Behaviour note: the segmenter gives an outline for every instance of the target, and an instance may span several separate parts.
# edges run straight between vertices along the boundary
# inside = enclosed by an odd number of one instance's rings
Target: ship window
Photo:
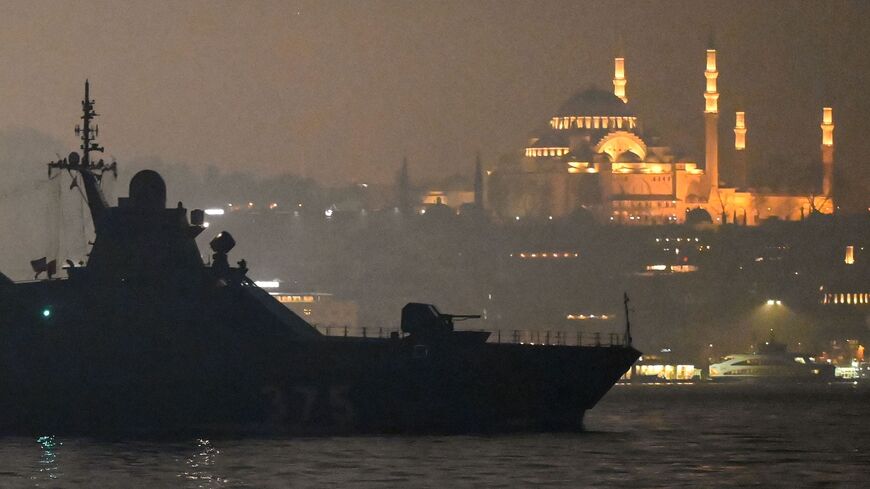
[[[787,365],[787,361],[777,358],[756,358],[752,359],[748,359],[734,364],[736,366],[770,366]]]
[[[749,366],[768,365],[772,362],[756,358],[753,358],[745,360],[732,364],[735,366]]]

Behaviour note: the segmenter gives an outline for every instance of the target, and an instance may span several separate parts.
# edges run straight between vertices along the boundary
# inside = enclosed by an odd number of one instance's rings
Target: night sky
[[[588,86],[611,89],[612,61],[621,34],[626,60],[629,98],[646,125],[702,162],[704,51],[712,31],[719,54],[722,160],[729,158],[735,106],[741,102],[747,113],[748,143],[753,159],[778,158],[784,161],[818,161],[822,105],[835,107],[837,163],[866,186],[870,176],[870,139],[864,134],[870,64],[870,2],[700,2],[696,1],[598,2],[576,1],[534,2],[330,2],[0,2],[1,127],[23,126],[37,129],[72,146],[84,78],[91,78],[102,129],[101,140],[120,161],[155,156],[166,161],[271,174],[292,172],[332,183],[392,181],[403,156],[408,156],[415,180],[470,172],[476,151],[490,164],[501,154],[521,150],[527,136],[570,94]]]

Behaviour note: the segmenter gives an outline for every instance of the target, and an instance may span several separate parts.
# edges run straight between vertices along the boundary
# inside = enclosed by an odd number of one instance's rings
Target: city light
[[[555,259],[562,258],[579,258],[579,252],[567,252],[565,251],[561,252],[557,251],[549,252],[537,252],[523,251],[525,252],[512,253],[508,256],[512,257],[517,256],[522,259],[537,258],[551,258]]]
[[[844,261],[845,264],[852,265],[855,263],[855,258],[854,247],[855,246],[851,245],[846,246]]]
[[[255,281],[255,285],[261,288],[265,289],[269,289],[278,288],[280,285],[279,281],[275,280],[269,280],[265,281]]]
[[[611,313],[606,314],[567,314],[566,317],[567,320],[609,320],[616,316]]]
[[[215,216],[224,215],[226,211],[222,208],[211,208],[203,210],[205,214],[211,216]]]

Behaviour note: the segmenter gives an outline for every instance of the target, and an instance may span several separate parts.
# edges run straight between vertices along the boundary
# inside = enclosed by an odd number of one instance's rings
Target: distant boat
[[[835,367],[829,364],[816,361],[814,357],[804,354],[787,351],[786,345],[770,339],[755,353],[734,354],[726,357],[719,363],[711,364],[709,368],[710,381],[738,381],[787,382],[827,382],[835,380]]]

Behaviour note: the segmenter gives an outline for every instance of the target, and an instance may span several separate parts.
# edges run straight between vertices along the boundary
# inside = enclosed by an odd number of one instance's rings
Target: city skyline
[[[203,487],[790,487],[860,486],[870,464],[870,177],[866,82],[870,75],[870,0],[416,0],[0,0],[0,168],[0,487]]]
[[[794,167],[819,160],[820,109],[833,105],[837,120],[837,165],[866,188],[869,170],[859,160],[870,148],[860,134],[867,103],[858,88],[870,65],[858,52],[870,32],[859,20],[868,7],[856,2],[792,2],[788,6],[724,3],[652,2],[632,6],[589,2],[518,3],[506,10],[495,3],[268,3],[153,4],[120,8],[107,3],[52,5],[3,3],[4,17],[18,20],[1,34],[4,63],[13,68],[0,75],[6,105],[0,127],[30,126],[73,147],[75,139],[63,114],[75,112],[82,80],[90,78],[105,114],[105,141],[120,160],[154,157],[204,170],[207,165],[270,175],[292,172],[332,184],[391,181],[406,155],[414,176],[431,181],[441,174],[470,173],[476,152],[489,164],[502,155],[521,151],[531,129],[545,122],[554,108],[571,93],[593,86],[609,88],[613,56],[620,46],[626,60],[627,93],[648,125],[699,161],[703,158],[703,58],[712,31],[719,54],[720,138],[726,159],[736,110],[745,110],[751,162],[781,160]]]

